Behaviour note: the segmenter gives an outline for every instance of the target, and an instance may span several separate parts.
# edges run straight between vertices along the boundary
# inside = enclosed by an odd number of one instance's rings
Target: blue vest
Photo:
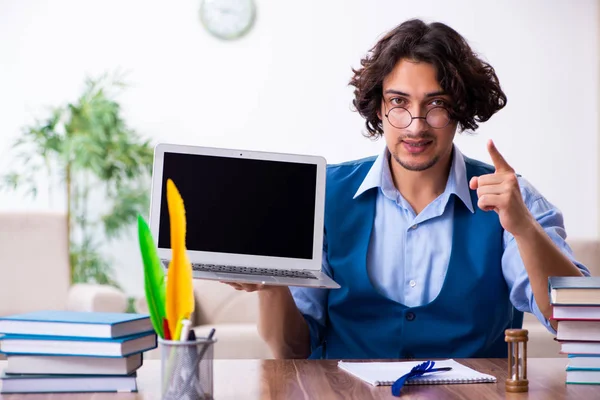
[[[327,178],[325,229],[328,244],[327,255],[334,279],[341,285],[341,289],[330,290],[328,295],[326,324],[323,341],[312,353],[311,358],[357,359],[370,358],[438,358],[507,357],[507,345],[504,340],[504,329],[521,327],[523,314],[514,309],[509,299],[509,290],[502,273],[501,265],[503,230],[496,212],[485,212],[475,206],[475,213],[471,213],[462,201],[454,201],[453,240],[447,273],[439,295],[430,303],[415,307],[408,307],[382,295],[373,286],[368,275],[366,261],[374,219],[377,190],[369,190],[353,200],[353,197],[374,162],[374,158],[328,167]],[[494,172],[493,167],[465,157],[468,178]],[[477,204],[476,191],[470,191],[473,204]],[[424,265],[415,267],[428,268]]]

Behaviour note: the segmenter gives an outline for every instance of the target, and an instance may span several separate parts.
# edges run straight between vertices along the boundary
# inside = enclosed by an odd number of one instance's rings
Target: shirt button
[[[416,225],[411,226],[411,230],[412,228],[413,230],[417,228],[418,226],[418,224],[414,224]]]
[[[412,312],[407,312],[405,316],[406,320],[411,321],[413,321],[415,318],[416,317],[414,313]]]
[[[416,281],[412,280],[411,279],[409,283],[411,287],[415,287],[416,285]]]

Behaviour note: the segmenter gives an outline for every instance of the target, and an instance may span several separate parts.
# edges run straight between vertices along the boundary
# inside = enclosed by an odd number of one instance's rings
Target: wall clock
[[[226,40],[230,40],[239,38],[245,35],[253,26],[256,15],[256,5],[254,0],[202,0],[200,7],[200,19],[205,28],[213,35],[218,38]]]

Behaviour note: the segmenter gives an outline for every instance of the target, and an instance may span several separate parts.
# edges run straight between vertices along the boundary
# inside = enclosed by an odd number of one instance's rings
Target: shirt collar
[[[448,195],[455,194],[465,205],[471,213],[474,213],[467,176],[464,157],[458,148],[454,144],[452,163],[445,190]],[[389,160],[390,154],[385,146],[383,152],[376,159],[354,196],[356,198],[372,188],[379,188],[385,193],[396,192],[389,167]]]

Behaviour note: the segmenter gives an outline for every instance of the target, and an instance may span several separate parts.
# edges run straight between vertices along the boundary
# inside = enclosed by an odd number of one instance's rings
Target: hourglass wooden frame
[[[505,382],[505,390],[508,392],[528,392],[527,365],[527,351],[528,331],[524,329],[507,329],[505,332],[505,340],[508,344],[508,376]]]

